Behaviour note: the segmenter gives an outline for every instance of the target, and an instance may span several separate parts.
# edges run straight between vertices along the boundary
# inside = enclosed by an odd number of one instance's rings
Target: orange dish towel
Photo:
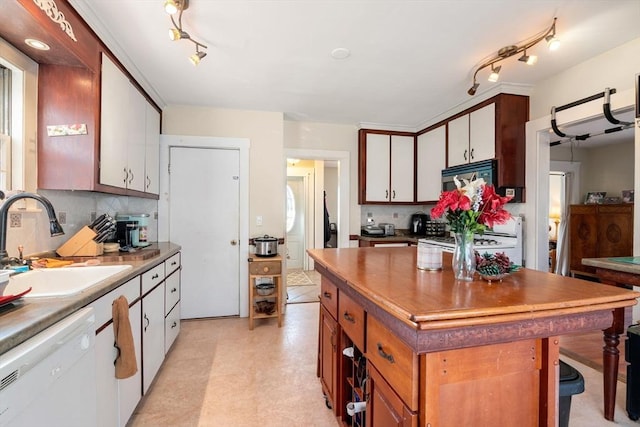
[[[133,376],[137,371],[137,365],[135,349],[129,315],[129,307],[128,302],[125,296],[119,296],[112,304],[112,310],[114,333],[114,345],[118,350],[118,354],[115,363],[115,378],[122,379]]]

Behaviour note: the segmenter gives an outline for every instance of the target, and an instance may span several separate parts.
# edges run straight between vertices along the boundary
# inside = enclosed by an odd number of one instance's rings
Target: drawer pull
[[[177,327],[177,322],[175,321],[174,320],[171,326],[172,329],[176,327]]]
[[[157,273],[155,274],[151,277],[152,281],[153,279],[157,279],[159,276],[159,274]]]
[[[177,265],[177,261],[173,261],[171,264],[171,266],[173,266]]]
[[[263,267],[263,272],[265,273],[269,272],[269,267]]]
[[[347,321],[351,323],[356,323],[356,321],[354,317],[347,312],[345,311],[343,315],[343,318]]]
[[[395,361],[393,355],[391,354],[386,353],[383,349],[383,346],[379,343],[377,343],[377,346],[378,352],[380,356],[388,361],[393,364]]]
[[[330,292],[325,291],[324,293],[323,291],[323,296],[328,299],[331,299],[332,295]]]
[[[177,287],[176,289],[175,287],[171,289],[170,292],[173,293],[177,291]]]

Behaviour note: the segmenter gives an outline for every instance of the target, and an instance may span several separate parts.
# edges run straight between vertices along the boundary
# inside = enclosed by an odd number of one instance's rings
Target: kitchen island
[[[318,372],[329,403],[345,424],[362,420],[344,408],[352,400],[367,400],[367,425],[417,425],[421,426],[506,425],[555,426],[558,418],[559,336],[570,333],[609,329],[613,323],[615,310],[634,305],[640,293],[533,270],[523,269],[497,284],[483,281],[455,282],[450,266],[450,255],[445,252],[444,269],[438,273],[416,269],[416,248],[361,248],[308,250],[322,276]],[[364,384],[355,373],[361,371],[364,363],[368,376]],[[343,356],[344,348],[352,348],[356,357]],[[607,346],[616,351],[617,341],[605,340]]]

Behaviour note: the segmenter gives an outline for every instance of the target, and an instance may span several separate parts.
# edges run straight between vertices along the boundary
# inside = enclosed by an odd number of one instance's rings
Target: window
[[[289,233],[293,228],[295,224],[296,212],[296,206],[294,194],[290,186],[287,183],[286,190],[286,232]]]
[[[1,65],[0,66],[0,190],[4,190],[11,189],[11,148],[10,129],[11,117],[11,70]]]

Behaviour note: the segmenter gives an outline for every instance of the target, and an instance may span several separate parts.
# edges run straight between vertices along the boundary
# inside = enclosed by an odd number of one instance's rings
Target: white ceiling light
[[[345,59],[349,57],[350,55],[350,50],[346,48],[337,48],[331,51],[331,57],[335,59]]]

